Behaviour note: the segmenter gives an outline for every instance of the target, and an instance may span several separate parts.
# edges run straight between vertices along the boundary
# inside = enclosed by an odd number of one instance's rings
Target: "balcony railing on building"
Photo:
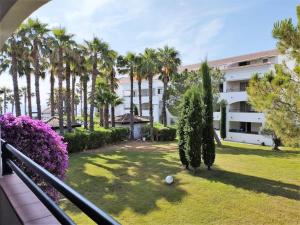
[[[0,171],[2,170],[2,175],[5,176],[12,174],[14,172],[29,188],[37,197],[48,209],[58,221],[62,224],[75,224],[69,216],[51,199],[50,199],[46,193],[42,191],[40,187],[34,183],[34,182],[18,165],[16,161],[20,162],[29,169],[31,170],[44,179],[44,181],[53,187],[68,199],[75,205],[85,214],[95,222],[98,224],[110,224],[115,225],[119,224],[119,223],[91,202],[77,192],[58,178],[53,175],[45,169],[26,156],[20,151],[13,146],[9,144],[2,139],[0,139],[1,148],[2,154],[2,167]]]

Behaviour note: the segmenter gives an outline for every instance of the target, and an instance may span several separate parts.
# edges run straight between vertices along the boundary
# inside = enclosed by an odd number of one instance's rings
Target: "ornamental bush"
[[[202,84],[203,90],[203,102],[205,107],[204,110],[204,117],[203,136],[203,140],[202,155],[204,163],[207,167],[209,171],[211,169],[210,168],[213,164],[215,160],[215,145],[214,138],[213,117],[213,98],[211,80],[210,69],[206,61],[201,65],[202,78],[203,80]]]
[[[70,153],[79,152],[88,149],[93,149],[101,147],[106,144],[119,142],[122,141],[127,140],[129,135],[129,128],[125,127],[118,127],[107,129],[106,129],[102,127],[96,126],[94,131],[90,132],[82,128],[79,128],[75,129],[73,133],[65,133],[64,138],[65,140],[68,144],[68,152]]]
[[[26,116],[15,117],[11,114],[0,115],[0,123],[2,138],[15,147],[27,156],[54,175],[63,180],[64,179],[66,170],[68,166],[68,157],[67,146],[63,141],[61,136],[51,129],[51,127],[41,121],[32,119]],[[36,184],[40,186],[53,200],[57,202],[59,198],[59,193],[52,187],[44,182],[37,174],[26,168],[26,167],[16,160],[16,163],[24,170],[26,174],[30,176]]]
[[[177,131],[175,127],[171,126],[164,127],[162,124],[156,123],[155,125],[154,123],[153,133],[155,142],[156,141],[171,141],[175,140],[176,136],[176,131]],[[146,138],[148,140],[150,140],[150,126],[148,125],[146,125],[142,127],[142,136]]]
[[[186,112],[186,116],[184,125],[183,129],[184,133],[184,147],[185,155],[190,167],[191,167],[195,170],[200,166],[201,160],[201,153],[203,132],[205,132],[203,129],[203,104],[200,92],[198,89],[193,87],[194,88],[189,89],[185,95],[189,102],[185,112]]]

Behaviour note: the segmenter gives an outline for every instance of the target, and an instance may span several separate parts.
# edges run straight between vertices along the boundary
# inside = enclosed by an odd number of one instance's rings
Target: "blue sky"
[[[147,47],[161,47],[167,44],[176,48],[180,53],[183,64],[198,63],[206,57],[210,60],[275,48],[275,41],[272,37],[271,32],[274,22],[286,18],[292,18],[296,23],[296,6],[299,2],[292,0],[167,0],[60,0],[52,0],[34,13],[32,17],[37,17],[42,21],[48,23],[50,27],[64,26],[70,32],[76,35],[78,41],[88,40],[96,36],[110,43],[112,48],[122,54],[128,51],[141,52]],[[46,106],[46,100],[49,95],[49,78],[41,82],[41,95],[44,109]],[[8,86],[12,88],[11,76],[3,74],[1,78],[0,86]],[[19,86],[25,86],[25,79],[20,79]]]
[[[295,8],[298,2],[293,0],[209,0],[128,0],[124,1],[110,0],[53,0],[34,13],[32,17],[37,17],[46,22],[52,27],[61,25],[66,27],[69,32],[76,34],[76,40],[90,39],[94,36],[98,36],[111,44],[112,48],[122,54],[128,51],[141,52],[146,47],[160,47],[166,44],[173,46],[181,53],[183,64],[197,63],[207,56],[208,60],[275,48],[275,42],[271,36],[271,32],[274,22],[283,18],[292,17],[295,21]]]

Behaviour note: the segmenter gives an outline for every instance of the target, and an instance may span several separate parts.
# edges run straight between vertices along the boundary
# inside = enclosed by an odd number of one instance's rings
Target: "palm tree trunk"
[[[40,121],[41,119],[41,105],[40,96],[39,83],[40,73],[39,62],[38,49],[37,40],[34,40],[34,45],[33,50],[34,60],[35,78],[35,86],[36,98],[37,112],[37,116]]]
[[[109,104],[105,104],[104,111],[104,128],[108,129],[109,127]]]
[[[151,141],[154,141],[153,128],[153,105],[152,101],[153,95],[152,97],[153,92],[152,88],[153,84],[153,78],[152,74],[149,74],[149,78],[148,76],[149,82],[149,107],[150,123],[150,135]]]
[[[95,52],[93,65],[92,78],[91,90],[90,103],[90,131],[94,131],[94,106],[95,94],[94,96],[96,83],[97,69],[97,56]]]
[[[21,115],[20,100],[19,92],[18,81],[18,76],[17,65],[18,67],[17,61],[16,54],[14,50],[13,49],[12,58],[12,68],[11,68],[13,83],[13,87],[14,99],[16,111],[16,116],[20,116]],[[15,47],[14,45],[13,48]]]
[[[139,115],[142,116],[142,103],[141,88],[141,78],[139,78],[138,81],[138,88],[139,102]]]
[[[88,115],[87,104],[87,78],[85,77],[84,76],[82,81],[83,91],[83,111],[84,123],[84,127],[87,131],[88,127],[88,123],[87,119]]]
[[[58,73],[58,102],[59,102],[58,106],[59,122],[59,126],[60,134],[62,134],[64,133],[64,129],[63,112],[63,76],[63,51],[61,47],[59,49],[59,63],[58,68],[59,66]]]
[[[28,73],[27,71],[26,77],[27,89],[27,93],[28,109],[28,113],[29,117],[33,118],[32,117],[32,103],[31,98],[32,100],[31,96],[32,98],[31,93],[31,76],[30,72]],[[30,62],[28,61],[25,63],[29,63],[29,67],[30,66]]]
[[[68,60],[67,59],[66,66],[66,71],[65,76],[66,74],[65,80],[66,78],[66,105],[67,123],[67,131],[70,132],[72,131],[71,112],[71,98],[70,81],[70,74],[71,76],[70,64]]]
[[[134,105],[133,107],[133,72],[131,69],[130,74],[130,139],[133,140],[134,138],[134,124],[133,109]]]
[[[111,104],[111,126],[114,127],[115,127],[115,109],[113,101]],[[111,92],[113,95],[115,91],[114,88],[114,69],[112,69],[110,78],[111,78],[110,84],[111,86]]]
[[[83,115],[83,84],[81,80],[80,82],[80,113],[82,117]]]
[[[72,77],[72,87],[71,102],[71,111],[72,121],[74,124],[75,120],[75,108],[76,108],[76,113],[77,113],[77,107],[76,107],[75,106],[75,88],[76,80],[76,76],[73,72]]]
[[[4,93],[4,97],[3,98],[4,101],[3,106],[4,110],[3,110],[5,115],[7,107],[7,94],[5,89]]]
[[[165,128],[167,126],[167,122],[166,107],[166,101],[167,95],[166,97],[167,85],[167,80],[164,76],[163,81],[164,86],[163,97],[163,101],[162,114],[163,124]]]
[[[51,68],[50,75],[50,105],[51,115],[52,117],[55,116],[55,104],[54,89],[55,81],[54,72],[54,68]]]
[[[24,93],[24,114],[27,115],[27,88]]]
[[[99,109],[100,122],[100,126],[104,127],[104,110],[102,104]]]

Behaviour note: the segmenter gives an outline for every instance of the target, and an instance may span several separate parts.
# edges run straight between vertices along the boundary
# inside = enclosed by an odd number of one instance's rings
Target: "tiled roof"
[[[130,114],[128,113],[125,114],[120,116],[116,116],[115,119],[115,123],[125,124],[129,124],[130,122]],[[149,121],[150,120],[144,117],[136,116],[134,114],[134,123],[148,123]]]
[[[47,124],[53,128],[54,129],[59,128],[59,118],[54,116],[55,117],[52,117],[45,122]],[[79,127],[82,125],[76,122],[72,124],[72,127]],[[65,121],[64,122],[64,127],[67,127],[67,125]]]
[[[209,61],[208,62],[209,65],[213,67],[220,67],[220,66],[234,63],[239,62],[257,59],[261,58],[268,57],[276,56],[280,54],[278,50],[276,49],[272,49],[274,50],[270,50],[252,53],[238,56],[225,58],[217,60]],[[200,68],[201,63],[196,63],[198,64],[193,64],[180,67],[179,71],[181,71],[185,69],[190,70],[195,70]]]

